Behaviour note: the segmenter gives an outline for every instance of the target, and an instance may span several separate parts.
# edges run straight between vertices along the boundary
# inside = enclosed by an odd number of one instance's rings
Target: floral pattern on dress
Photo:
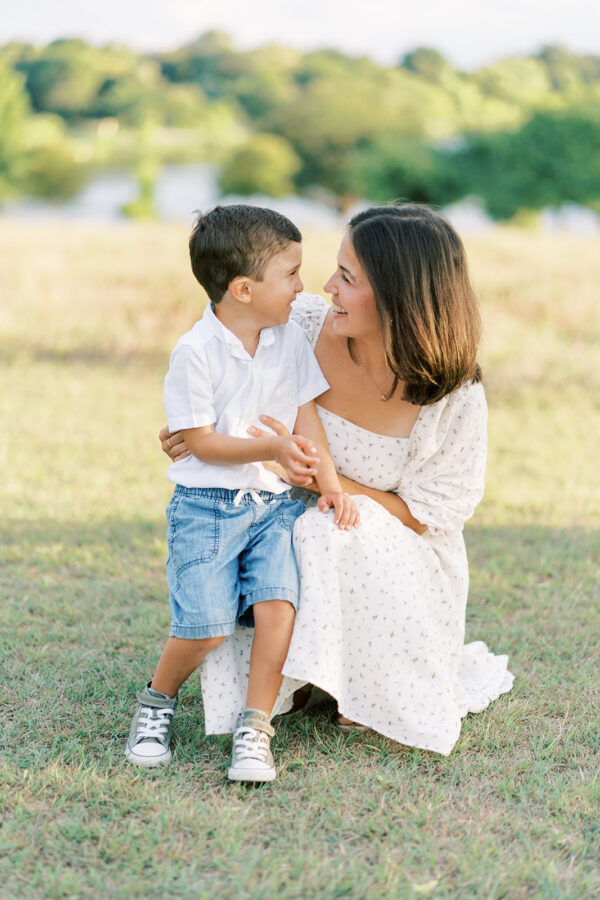
[[[462,529],[482,496],[485,467],[487,410],[482,384],[466,384],[438,402],[422,408],[408,439],[375,434],[323,408],[318,408],[338,471],[366,486],[396,492],[428,530],[420,537],[367,495],[355,498],[361,514],[360,528],[344,533],[333,524],[333,513],[322,514],[315,506],[316,496],[298,492],[309,500],[307,510],[294,525],[294,546],[301,575],[299,608],[275,713],[289,709],[294,689],[308,681],[335,697],[341,714],[404,744],[448,755],[459,736],[462,715],[481,710],[513,685],[505,656],[494,656],[481,641],[464,645],[465,610],[468,590],[468,567]],[[245,699],[252,632],[240,628],[207,657],[201,669],[207,733],[231,732]],[[292,316],[315,346],[329,306],[319,296],[301,295],[294,304]]]

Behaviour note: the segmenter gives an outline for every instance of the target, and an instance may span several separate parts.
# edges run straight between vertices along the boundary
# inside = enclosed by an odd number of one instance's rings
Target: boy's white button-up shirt
[[[293,322],[260,330],[259,344],[254,357],[249,355],[238,337],[223,325],[208,304],[201,320],[180,338],[173,351],[164,384],[164,404],[170,432],[214,424],[216,432],[251,440],[247,430],[252,425],[265,429],[258,416],[264,414],[277,418],[292,432],[299,407],[323,393],[329,386],[321,371],[307,339],[300,327]],[[170,480],[186,487],[214,487],[263,490],[281,494],[290,487],[280,477],[256,463],[233,466],[222,466],[205,463],[191,456],[171,465],[167,473]]]

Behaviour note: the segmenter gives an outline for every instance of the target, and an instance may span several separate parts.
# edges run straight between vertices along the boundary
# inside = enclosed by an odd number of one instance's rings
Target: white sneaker
[[[270,748],[270,739],[274,734],[274,730],[264,712],[256,709],[245,709],[239,715],[233,737],[232,760],[228,775],[229,780],[260,782],[273,781],[277,774]]]
[[[133,719],[125,752],[127,760],[140,766],[153,767],[170,762],[172,755],[170,748],[170,739],[173,715],[179,698],[172,698],[151,688],[149,683],[144,690],[137,694],[139,705]]]

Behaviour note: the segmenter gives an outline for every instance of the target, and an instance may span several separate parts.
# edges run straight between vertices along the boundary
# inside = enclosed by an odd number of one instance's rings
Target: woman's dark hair
[[[461,240],[450,224],[437,212],[419,204],[407,204],[403,206],[370,208],[353,217],[348,226],[354,250],[368,278],[374,293],[381,324],[387,363],[394,375],[394,383],[387,397],[392,395],[400,382],[404,382],[403,399],[420,406],[434,403],[466,382],[482,380],[477,358],[481,321],[478,306],[469,278],[465,253]],[[349,340],[349,353],[355,360],[356,352]]]

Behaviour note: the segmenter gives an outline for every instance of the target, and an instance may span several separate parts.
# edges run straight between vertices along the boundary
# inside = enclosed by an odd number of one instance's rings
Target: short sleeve
[[[326,317],[329,307],[323,297],[316,295],[300,293],[292,305],[292,311],[290,317],[290,321],[295,322],[302,329],[309,341],[311,348],[315,347],[320,332]]]
[[[298,391],[298,407],[316,398],[329,389],[329,385],[322,372],[307,338],[300,330],[296,329],[298,331],[296,345],[296,364]]]
[[[170,365],[164,383],[164,403],[168,426],[170,431],[199,427],[213,424],[216,420],[212,382],[209,373],[207,356],[204,348],[198,348],[184,344],[176,346],[171,356]]]
[[[413,430],[414,436],[409,448],[409,457],[400,482],[395,491],[407,504],[412,515],[434,534],[460,529],[471,516],[483,495],[487,448],[487,409],[484,391],[481,384],[468,383],[430,407],[424,407]]]

